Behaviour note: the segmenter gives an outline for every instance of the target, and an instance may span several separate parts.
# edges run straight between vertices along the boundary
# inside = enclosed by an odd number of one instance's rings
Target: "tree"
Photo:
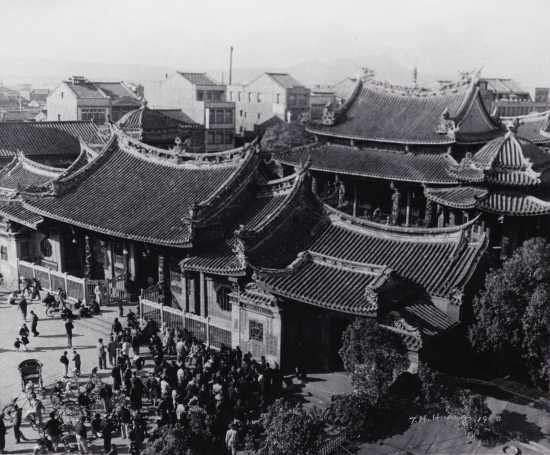
[[[262,138],[260,143],[263,151],[270,152],[280,150],[287,150],[294,147],[311,143],[314,141],[313,137],[305,131],[305,127],[303,125],[281,121],[272,126],[267,129]]]
[[[175,426],[166,426],[159,429],[157,436],[141,453],[144,455],[180,455],[187,454],[190,448],[189,439],[186,432],[179,427]]]
[[[434,370],[426,365],[421,364],[418,371],[418,376],[421,382],[420,391],[418,399],[418,405],[421,413],[430,416],[456,414],[461,411],[464,401],[464,395],[455,379],[449,376]]]
[[[374,406],[380,398],[387,393],[395,377],[408,367],[407,348],[400,336],[380,326],[371,318],[357,318],[344,330],[342,338],[342,346],[339,353],[346,369],[350,374],[352,383],[357,393],[364,394]]]
[[[265,430],[265,445],[262,452],[268,455],[284,455],[288,454],[301,455],[313,455],[318,453],[318,449],[323,441],[325,436],[324,432],[325,422],[324,416],[316,409],[308,411],[300,405],[295,405],[282,400],[278,400],[269,407],[267,413],[262,416],[262,424]]]
[[[527,241],[508,259],[503,263],[501,268],[490,271],[486,277],[484,287],[475,299],[473,305],[475,321],[470,330],[470,338],[474,347],[478,352],[492,354],[511,371],[519,372],[526,371],[533,384],[547,388],[549,379],[548,356],[550,349],[550,307],[549,303],[550,269],[550,246],[544,239],[536,238]]]

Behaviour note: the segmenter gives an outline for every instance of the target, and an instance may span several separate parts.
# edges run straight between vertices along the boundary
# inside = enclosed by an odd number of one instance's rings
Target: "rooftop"
[[[274,80],[279,85],[286,89],[299,88],[305,88],[305,86],[288,73],[281,73],[267,72],[266,74]]]
[[[216,86],[220,84],[212,79],[207,73],[191,72],[182,72],[178,71],[177,73],[186,79],[190,82],[195,85]]]

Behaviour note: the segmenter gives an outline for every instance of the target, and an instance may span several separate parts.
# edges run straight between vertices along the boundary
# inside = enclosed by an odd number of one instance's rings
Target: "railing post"
[[[210,346],[210,332],[209,328],[210,324],[209,325],[210,316],[208,316],[205,318],[206,336],[206,344],[209,348]]]
[[[68,275],[65,271],[64,274],[64,279],[65,291],[67,295],[67,299],[69,297],[68,288]]]
[[[53,291],[53,286],[51,273],[51,269],[49,268],[48,267],[48,272],[49,290],[52,291]]]

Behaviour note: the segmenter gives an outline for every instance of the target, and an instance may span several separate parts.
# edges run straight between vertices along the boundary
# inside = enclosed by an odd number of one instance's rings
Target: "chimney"
[[[233,84],[232,83],[232,75],[233,57],[233,50],[234,50],[233,46],[230,46],[230,50],[229,67],[229,85]]]

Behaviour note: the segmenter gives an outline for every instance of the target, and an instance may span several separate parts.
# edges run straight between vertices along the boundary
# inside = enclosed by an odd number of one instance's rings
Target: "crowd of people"
[[[243,353],[238,347],[234,349],[222,345],[219,350],[210,348],[187,331],[159,325],[153,320],[141,319],[130,310],[123,325],[119,318],[115,318],[108,339],[99,338],[96,347],[97,361],[87,381],[83,381],[81,356],[72,346],[73,319],[77,310],[82,318],[89,312],[100,312],[99,302],[90,308],[80,302],[70,305],[62,289],[55,296],[48,292],[43,301],[45,305],[59,305],[67,337],[67,349],[60,357],[64,379],[73,377],[79,385],[76,400],[83,414],[74,425],[73,433],[80,453],[88,453],[89,436],[102,438],[105,453],[117,453],[111,443],[112,435],[117,433],[127,441],[131,453],[140,453],[146,441],[155,439],[162,428],[168,425],[176,425],[192,433],[200,432],[202,438],[209,435],[203,443],[212,447],[224,447],[233,455],[251,432],[255,421],[263,410],[283,393],[283,374],[277,364],[271,365],[263,358],[255,361],[250,353]],[[30,333],[38,337],[38,316],[31,310],[30,331],[27,326],[27,299],[40,300],[40,285],[35,279],[23,291],[10,295],[10,303],[17,304],[24,320],[19,332],[17,349],[27,350]],[[44,438],[37,448],[56,449],[63,432],[58,415],[54,411],[43,424]],[[59,381],[51,393],[60,397],[66,393],[69,382]],[[99,373],[109,371],[112,383],[99,380]],[[153,425],[146,425],[151,414],[155,416]],[[103,405],[101,411],[95,405],[99,399]],[[148,347],[147,356],[142,353],[143,347]],[[145,369],[145,359],[150,361]]]

